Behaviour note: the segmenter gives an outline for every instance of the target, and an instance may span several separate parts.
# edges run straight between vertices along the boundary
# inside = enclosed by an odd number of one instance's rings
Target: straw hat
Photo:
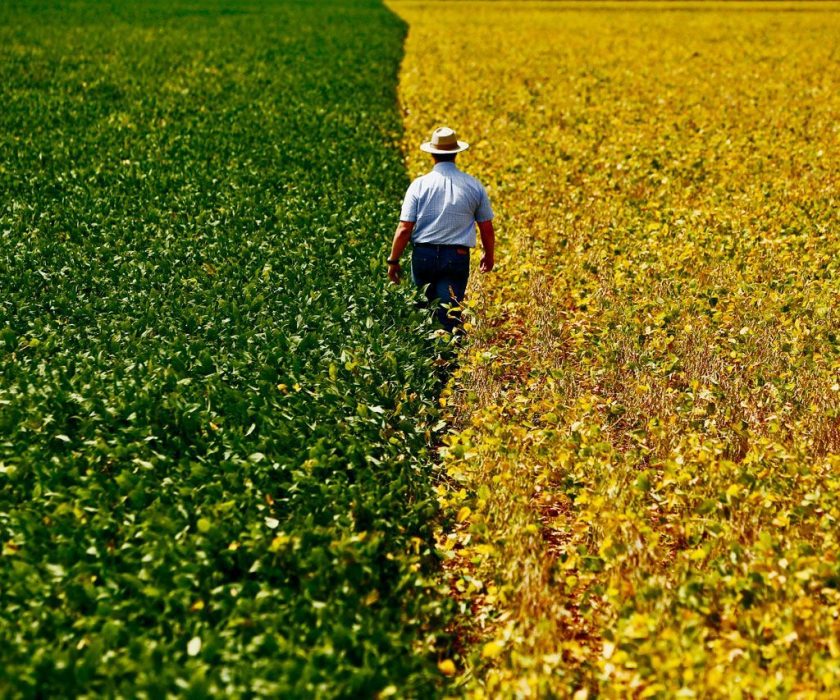
[[[468,143],[457,139],[457,135],[455,131],[447,127],[440,127],[435,129],[429,142],[425,142],[420,145],[420,149],[425,152],[433,154],[445,154],[458,153],[466,150],[470,147]]]

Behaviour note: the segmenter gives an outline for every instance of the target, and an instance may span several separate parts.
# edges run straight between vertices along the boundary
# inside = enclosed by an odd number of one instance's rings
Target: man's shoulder
[[[414,178],[411,182],[410,187],[413,188],[417,188],[429,183],[433,178],[435,174],[434,170],[429,172],[421,175]]]
[[[463,173],[469,180],[471,182],[476,186],[483,189],[483,185],[482,184],[478,178],[468,173]]]

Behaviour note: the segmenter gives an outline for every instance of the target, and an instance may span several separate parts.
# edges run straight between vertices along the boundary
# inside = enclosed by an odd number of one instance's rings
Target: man
[[[400,256],[411,239],[412,245],[412,278],[417,286],[424,287],[428,302],[438,299],[443,303],[438,312],[438,318],[445,329],[451,332],[460,321],[458,308],[465,294],[469,273],[470,249],[476,246],[476,223],[480,232],[483,250],[479,269],[484,273],[493,270],[495,241],[492,210],[486,190],[475,178],[459,170],[455,164],[455,156],[470,146],[459,139],[452,129],[442,126],[433,132],[431,141],[422,143],[420,149],[432,155],[435,163],[432,171],[414,180],[409,187],[404,200],[388,263],[388,276],[393,283],[398,283],[401,277]]]

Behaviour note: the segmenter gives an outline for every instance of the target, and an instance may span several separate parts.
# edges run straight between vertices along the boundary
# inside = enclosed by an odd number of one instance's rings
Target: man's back
[[[485,188],[473,177],[459,170],[453,162],[438,162],[432,171],[414,180],[408,189],[399,220],[415,223],[412,239],[414,243],[432,243],[474,247],[476,243],[475,223],[492,219],[493,214]]]

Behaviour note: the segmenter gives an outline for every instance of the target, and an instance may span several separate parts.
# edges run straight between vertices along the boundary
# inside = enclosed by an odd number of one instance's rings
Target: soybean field
[[[435,588],[432,520],[435,510],[427,448],[439,423],[428,319],[414,309],[411,292],[386,287],[381,277],[388,236],[407,181],[400,151],[401,124],[394,93],[406,26],[379,2],[137,1],[14,2],[0,5],[0,656],[0,694],[5,697],[340,696],[434,692],[440,678],[431,649],[446,606]]]
[[[499,217],[498,269],[478,279],[471,291],[472,340],[442,398],[452,430],[443,454],[449,481],[439,487],[440,500],[458,524],[439,533],[451,586],[457,594],[467,651],[448,661],[460,693],[472,697],[833,698],[840,692],[840,316],[840,70],[840,5],[830,2],[391,2],[410,25],[400,83],[411,174],[427,165],[410,147],[444,119],[457,126],[472,145],[463,161],[486,185]],[[457,27],[447,41],[439,41],[441,27]]]

